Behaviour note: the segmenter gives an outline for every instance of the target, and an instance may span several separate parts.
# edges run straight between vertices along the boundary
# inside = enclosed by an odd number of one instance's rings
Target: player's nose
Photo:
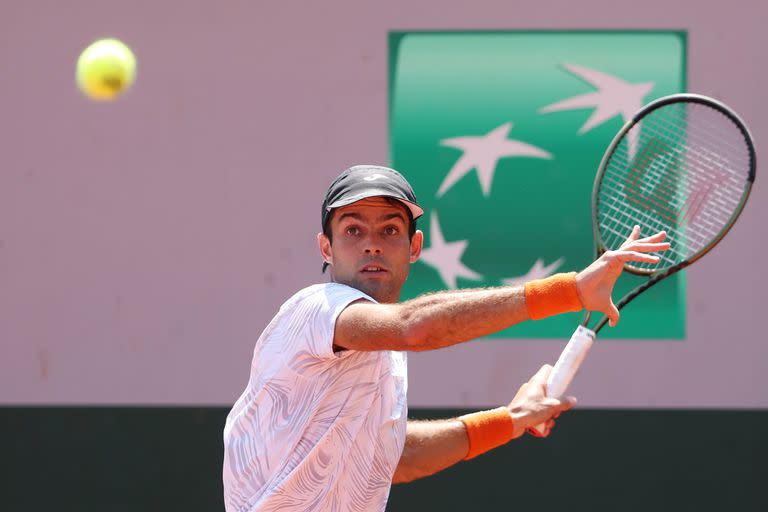
[[[365,239],[363,247],[366,254],[380,254],[382,250],[382,242],[381,238],[375,235],[370,235]]]

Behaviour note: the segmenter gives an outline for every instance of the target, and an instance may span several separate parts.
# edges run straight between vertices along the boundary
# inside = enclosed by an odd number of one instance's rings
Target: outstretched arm
[[[425,295],[399,304],[376,304],[364,301],[351,304],[337,318],[333,344],[341,349],[362,350],[402,350],[419,351],[437,349],[491,334],[531,318],[542,318],[541,308],[531,302],[562,304],[562,309],[550,308],[549,314],[579,310],[583,307],[608,314],[613,326],[618,319],[618,313],[611,299],[612,289],[626,262],[658,262],[658,257],[647,253],[669,249],[669,243],[662,243],[667,234],[662,232],[643,239],[639,238],[640,230],[638,226],[619,250],[607,252],[579,274],[562,275],[542,281],[549,284],[536,288],[536,294],[531,293],[531,283],[525,286],[448,291]]]
[[[465,421],[459,418],[429,421],[408,421],[405,446],[393,478],[393,483],[401,483],[408,482],[434,474],[463,460],[471,453],[475,455],[482,451],[472,445],[472,438],[477,440],[484,432],[475,432],[470,436]],[[511,429],[505,438],[482,440],[486,447],[497,446],[523,435],[528,428],[542,423],[546,424],[545,437],[554,425],[554,419],[562,412],[575,406],[575,398],[560,400],[546,397],[545,389],[548,376],[553,368],[546,364],[526,383],[520,388],[514,398],[506,408],[500,408],[510,415]],[[468,415],[461,418],[470,418],[475,415]]]
[[[424,295],[400,304],[379,304],[363,301],[351,304],[339,316],[336,322],[334,345],[345,349],[360,350],[405,350],[420,351],[436,349],[490,334],[523,321],[529,318],[525,300],[524,288],[519,286],[482,289],[447,291]]]

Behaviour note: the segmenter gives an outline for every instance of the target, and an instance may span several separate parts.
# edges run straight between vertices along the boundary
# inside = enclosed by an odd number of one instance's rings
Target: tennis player
[[[523,321],[586,308],[606,313],[614,326],[620,315],[611,301],[612,288],[626,261],[657,262],[657,257],[646,253],[666,249],[668,244],[656,243],[664,234],[639,240],[638,227],[619,251],[607,252],[582,272],[556,275],[521,286],[439,292],[399,303],[401,289],[422,248],[423,236],[414,223],[423,213],[407,180],[393,169],[370,165],[348,168],[329,186],[322,207],[322,232],[318,234],[319,251],[330,272],[330,283],[310,285],[286,301],[256,342],[248,385],[226,419],[223,479],[227,512],[282,511],[384,511],[391,484],[425,477],[522,436],[531,426],[546,424],[545,437],[554,425],[554,417],[576,405],[573,397],[561,400],[546,397],[545,386],[551,366],[543,366],[516,394],[509,404],[495,409],[437,421],[407,421],[407,351],[433,350],[485,336]]]

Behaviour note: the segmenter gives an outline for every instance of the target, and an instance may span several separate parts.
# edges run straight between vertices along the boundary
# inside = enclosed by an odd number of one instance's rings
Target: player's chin
[[[355,287],[380,302],[389,302],[393,293],[394,288],[391,275],[387,276],[377,275],[379,276],[358,276]]]
[[[369,274],[362,271],[355,281],[360,285],[361,288],[376,290],[384,290],[391,287],[391,275],[386,275],[387,273],[382,272],[375,275],[367,275]]]
[[[360,279],[367,281],[382,282],[391,280],[392,276],[390,272],[385,270],[380,270],[376,271],[360,271],[358,274]]]

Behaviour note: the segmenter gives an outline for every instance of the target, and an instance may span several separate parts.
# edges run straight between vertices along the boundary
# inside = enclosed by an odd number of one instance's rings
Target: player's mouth
[[[388,271],[382,266],[374,264],[367,264],[361,269],[360,273],[368,277],[374,277],[386,275]]]

